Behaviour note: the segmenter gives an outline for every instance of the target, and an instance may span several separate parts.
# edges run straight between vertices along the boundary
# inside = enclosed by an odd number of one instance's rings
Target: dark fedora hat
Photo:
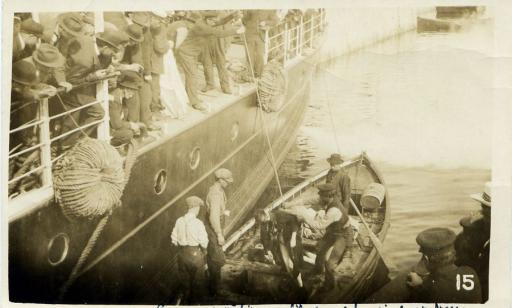
[[[81,15],[77,13],[65,13],[61,15],[60,14],[58,23],[60,27],[62,27],[65,31],[70,33],[73,35],[77,35],[81,34],[84,26],[84,23]]]
[[[143,82],[143,80],[141,76],[137,73],[132,71],[122,71],[120,78],[120,86],[127,88],[129,88],[135,90],[139,90]]]
[[[325,160],[331,164],[340,164],[344,162],[340,154],[334,153],[333,155],[332,153],[330,157]]]
[[[136,24],[130,24],[132,25],[128,25],[125,29],[125,32],[131,40],[132,40],[139,43],[143,41],[144,37],[143,36],[143,32],[142,27]]]
[[[130,38],[126,32],[117,30],[106,30],[106,31],[98,33],[96,36],[97,40],[105,43],[111,47],[117,50],[119,50],[124,44],[128,42]]]
[[[12,69],[12,80],[16,82],[24,85],[31,86],[35,85],[39,83],[39,73],[33,63],[25,60],[21,60],[14,63]]]
[[[131,15],[131,19],[133,23],[137,24],[140,26],[145,27],[149,27],[150,25],[150,14],[146,12],[133,12]]]
[[[38,37],[42,36],[44,31],[44,27],[39,23],[38,23],[31,19],[27,19],[21,22],[21,32],[22,32],[34,35]]]
[[[64,57],[55,46],[45,43],[43,43],[33,52],[32,57],[35,62],[41,65],[52,68],[62,67],[65,63],[65,59]]]

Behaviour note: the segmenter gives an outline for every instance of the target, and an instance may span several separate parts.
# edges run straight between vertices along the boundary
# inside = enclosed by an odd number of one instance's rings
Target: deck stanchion
[[[51,159],[51,152],[50,129],[50,125],[48,103],[48,98],[44,98],[39,105],[39,117],[42,122],[39,129],[39,138],[42,145],[40,149],[41,153],[40,154],[41,164],[44,168],[42,174],[42,178],[41,178],[43,186],[52,186],[52,172],[51,168],[52,164]]]

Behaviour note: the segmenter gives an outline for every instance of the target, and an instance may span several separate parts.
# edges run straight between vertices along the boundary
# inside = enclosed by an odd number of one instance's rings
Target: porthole
[[[239,134],[239,123],[238,121],[234,123],[233,124],[231,128],[230,135],[230,139],[231,141],[235,141],[237,138]]]
[[[199,147],[195,147],[189,155],[189,167],[193,170],[194,170],[198,167],[200,160],[200,149]]]
[[[167,178],[167,172],[163,169],[156,173],[154,180],[154,190],[157,195],[161,194],[166,188]]]
[[[48,244],[48,261],[51,266],[56,266],[63,262],[67,256],[69,249],[69,242],[70,240],[67,234],[63,233],[59,233],[52,238]]]

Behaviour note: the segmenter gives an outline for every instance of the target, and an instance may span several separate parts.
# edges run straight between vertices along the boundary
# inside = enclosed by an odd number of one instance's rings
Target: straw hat
[[[481,193],[471,194],[470,197],[475,200],[486,206],[491,207],[491,182],[486,182],[484,187],[484,191]]]

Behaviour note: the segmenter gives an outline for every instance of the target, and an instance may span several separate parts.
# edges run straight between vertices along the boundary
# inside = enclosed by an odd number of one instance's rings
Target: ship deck
[[[232,90],[233,94],[225,94],[220,90],[218,74],[215,68],[214,73],[216,88],[207,92],[199,92],[199,97],[206,105],[208,109],[205,111],[200,111],[193,108],[189,105],[186,106],[187,112],[181,117],[177,118],[169,116],[157,116],[153,118],[156,124],[162,128],[161,130],[148,132],[148,136],[135,138],[139,153],[146,152],[162,143],[166,140],[174,137],[212,116],[218,113],[243,98],[252,94],[256,91],[256,82],[246,82],[240,83],[232,82]],[[233,44],[230,49],[227,55],[228,61],[236,61],[244,64],[247,68],[244,46]],[[304,60],[305,55],[300,55],[290,60],[285,64],[284,68],[287,69]],[[198,82],[201,89],[205,84],[204,78],[199,78],[195,81]],[[200,77],[202,77],[202,66],[199,67]]]

